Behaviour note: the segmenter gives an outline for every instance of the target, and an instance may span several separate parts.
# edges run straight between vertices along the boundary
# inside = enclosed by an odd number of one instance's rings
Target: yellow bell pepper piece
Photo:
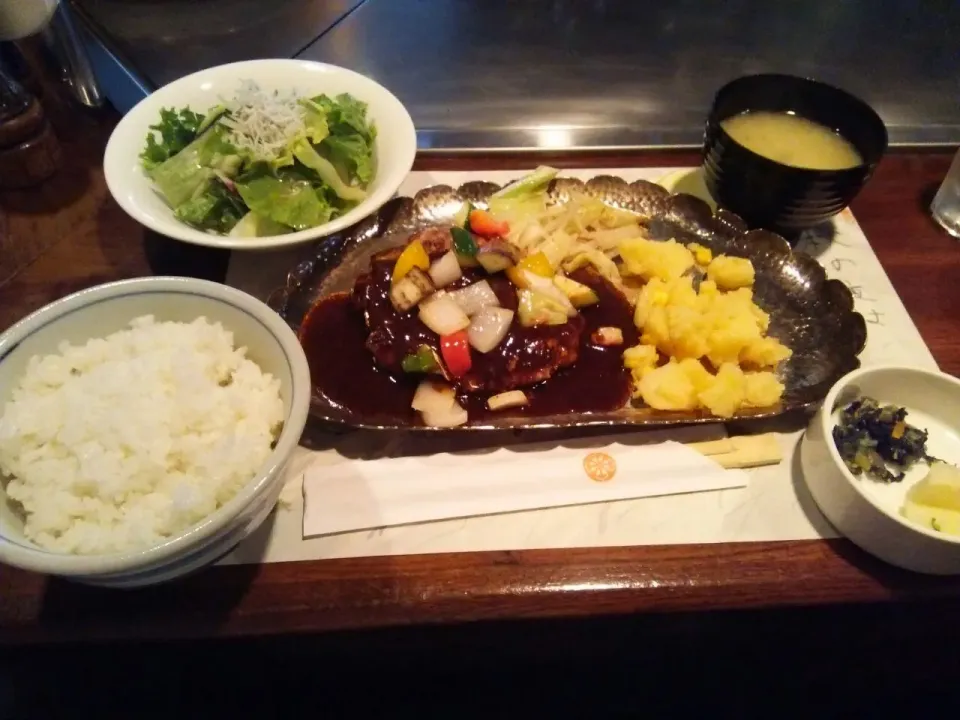
[[[524,270],[531,272],[536,275],[544,277],[552,278],[554,274],[554,270],[547,256],[542,252],[538,252],[524,258],[516,265],[506,270],[506,274],[513,284],[519,288],[523,289],[527,289],[527,284],[523,274]]]
[[[430,259],[423,246],[419,240],[415,240],[406,246],[406,247],[398,258],[394,267],[392,277],[392,282],[396,283],[403,279],[414,267],[426,271],[430,268]]]

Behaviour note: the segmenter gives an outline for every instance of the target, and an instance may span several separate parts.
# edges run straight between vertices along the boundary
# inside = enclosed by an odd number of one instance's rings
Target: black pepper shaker
[[[20,84],[26,91],[39,99],[43,99],[43,88],[22,51],[14,41],[0,41],[0,68],[4,68],[8,76]]]
[[[40,183],[54,174],[60,165],[61,155],[60,146],[38,100],[21,86],[8,72],[4,66],[0,65],[0,188],[9,189],[30,187]]]

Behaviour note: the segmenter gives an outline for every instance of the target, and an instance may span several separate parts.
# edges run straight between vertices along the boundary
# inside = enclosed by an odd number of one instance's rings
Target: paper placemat
[[[300,447],[288,472],[289,481],[280,506],[261,528],[221,562],[228,564],[444,552],[553,548],[795,540],[837,536],[819,512],[803,486],[795,451],[801,432],[779,435],[785,460],[778,465],[751,469],[749,487],[711,492],[638,499],[401,526],[303,539],[301,527],[303,504],[300,482],[305,468],[315,461],[316,452]],[[801,240],[801,249],[816,255],[830,277],[844,281],[853,291],[857,309],[867,320],[868,343],[861,357],[862,364],[907,364],[935,370],[937,366],[858,224],[848,210],[833,220],[833,239],[810,233]],[[272,253],[233,253],[227,283],[264,299],[283,282],[286,272],[303,256],[304,248]],[[523,174],[523,170],[468,172],[413,172],[398,191],[407,196],[434,184],[458,185],[478,178],[502,184]],[[644,179],[654,181],[677,168],[607,169],[563,170],[564,175],[586,179],[601,174],[617,175],[629,181]],[[346,437],[329,436],[327,453],[335,453],[338,445],[357,441],[358,432]],[[689,441],[698,439],[674,435],[674,440]]]
[[[559,444],[549,442],[454,452],[437,452],[433,447],[424,455],[405,453],[362,461],[319,453],[303,477],[304,518],[302,535],[310,537],[436,521],[677,494],[746,487],[750,479],[742,470],[726,470],[715,461],[685,445],[673,440],[651,444],[630,442],[639,435],[602,436]]]

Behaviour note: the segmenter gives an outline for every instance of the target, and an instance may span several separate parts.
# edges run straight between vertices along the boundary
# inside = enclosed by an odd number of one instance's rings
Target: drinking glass
[[[44,46],[58,68],[63,80],[78,101],[89,107],[98,107],[103,104],[104,98],[82,38],[81,31],[73,17],[69,3],[58,0],[0,0],[0,41],[18,40],[37,34],[41,35]]]
[[[958,151],[931,205],[931,212],[934,219],[950,234],[960,239],[960,151]]]

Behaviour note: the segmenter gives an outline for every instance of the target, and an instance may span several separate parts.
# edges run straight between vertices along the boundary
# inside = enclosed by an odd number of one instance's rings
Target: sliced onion
[[[628,224],[613,229],[597,230],[584,234],[593,241],[599,249],[603,250],[614,249],[618,247],[620,242],[645,237],[639,225],[635,224]]]
[[[470,345],[481,353],[487,353],[497,347],[507,334],[514,316],[513,311],[499,307],[488,306],[483,308],[473,315],[468,331],[468,337]]]
[[[450,293],[440,296],[435,296],[419,304],[419,318],[429,329],[441,336],[450,335],[466,328],[471,324],[468,316],[452,298]]]
[[[456,397],[454,388],[448,384],[434,380],[428,379],[423,381],[417,386],[411,405],[413,409],[422,412],[440,413],[448,411],[456,405]]]
[[[605,326],[599,328],[592,333],[591,339],[594,344],[601,346],[609,346],[622,345],[624,341],[622,329],[618,327],[609,326]]]
[[[529,403],[527,396],[521,390],[514,390],[505,392],[489,397],[487,403],[489,409],[495,411],[525,406]]]
[[[499,300],[487,280],[481,280],[466,287],[449,293],[448,297],[453,299],[466,315],[471,316],[483,308],[500,305]]]
[[[532,222],[525,227],[519,235],[518,244],[522,247],[530,247],[539,242],[546,240],[546,235],[541,225],[537,222]]]
[[[422,412],[421,416],[425,425],[432,427],[447,428],[454,427],[465,424],[468,419],[468,411],[458,404],[454,404],[450,409],[443,411],[436,411]]]
[[[461,277],[462,273],[460,264],[454,251],[450,250],[432,264],[429,270],[429,275],[436,288],[442,288],[452,283]]]

